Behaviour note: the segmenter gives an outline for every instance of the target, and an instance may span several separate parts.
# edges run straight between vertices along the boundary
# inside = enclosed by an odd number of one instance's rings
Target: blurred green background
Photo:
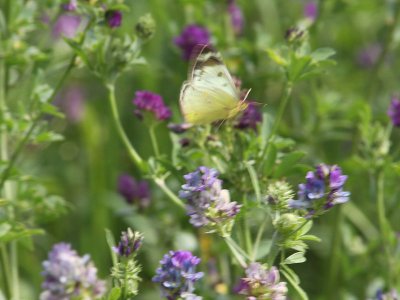
[[[347,189],[352,192],[351,203],[335,209],[316,222],[314,233],[322,238],[322,243],[312,243],[307,262],[295,267],[302,281],[302,285],[312,299],[365,299],[368,285],[375,280],[379,262],[370,260],[371,251],[379,252],[379,247],[370,244],[365,234],[371,234],[353,210],[358,207],[376,227],[374,199],[370,198],[368,166],[359,160],[361,115],[370,110],[374,119],[384,124],[389,122],[386,112],[391,96],[398,92],[399,73],[398,46],[400,37],[392,1],[359,0],[326,0],[318,2],[318,15],[308,34],[311,48],[330,47],[336,50],[336,65],[317,78],[297,84],[280,128],[280,135],[296,140],[297,147],[307,152],[306,161],[312,165],[321,162],[341,165],[349,178]],[[103,279],[109,272],[111,261],[104,234],[107,227],[117,236],[129,225],[145,234],[145,242],[139,258],[143,265],[141,293],[136,299],[159,299],[159,292],[150,281],[160,259],[169,249],[198,248],[197,232],[188,224],[184,211],[178,209],[152,184],[152,205],[143,210],[127,204],[117,193],[117,177],[125,171],[140,180],[141,175],[131,162],[113,127],[105,87],[83,67],[73,70],[59,96],[60,104],[67,112],[72,89],[76,89],[82,98],[81,116],[77,120],[63,119],[51,120],[52,127],[65,136],[65,140],[45,147],[27,149],[23,163],[26,170],[44,179],[51,192],[65,198],[70,205],[67,213],[55,220],[42,223],[48,234],[35,238],[35,252],[22,249],[20,256],[23,275],[34,296],[39,293],[41,281],[41,265],[53,243],[63,241],[70,242],[80,254],[90,253]],[[210,29],[213,43],[222,54],[231,72],[242,80],[243,87],[252,89],[250,99],[267,104],[263,109],[272,120],[278,109],[283,80],[282,72],[268,57],[265,50],[285,42],[285,31],[304,19],[303,11],[306,0],[238,0],[237,4],[242,8],[245,19],[244,33],[238,37],[232,35],[226,1],[197,0],[127,0],[130,11],[124,13],[122,26],[116,34],[133,30],[138,18],[150,12],[158,25],[153,39],[144,46],[142,54],[147,59],[147,65],[134,67],[117,81],[117,100],[124,128],[136,149],[146,159],[152,152],[149,136],[143,123],[134,116],[132,100],[136,90],[148,90],[160,94],[173,112],[172,123],[183,122],[179,109],[179,93],[182,82],[186,79],[187,66],[173,40],[188,24],[198,24]],[[398,221],[399,174],[389,174],[387,181],[389,217]],[[55,64],[65,65],[72,53],[62,40],[56,40],[52,46],[56,51]],[[157,137],[163,153],[171,153],[170,135],[165,123],[157,128]],[[392,134],[393,149],[399,146],[399,129]],[[55,82],[59,73],[55,67],[55,72],[48,75],[50,83]],[[288,179],[294,186],[304,180],[301,176]],[[172,182],[171,189],[178,191],[180,182]],[[52,28],[44,28],[41,34],[48,35]],[[221,295],[206,299],[230,299]],[[369,62],[365,55],[372,56]],[[397,222],[394,229],[400,230]]]

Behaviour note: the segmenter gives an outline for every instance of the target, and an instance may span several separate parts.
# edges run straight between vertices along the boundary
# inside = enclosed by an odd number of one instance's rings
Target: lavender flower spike
[[[229,236],[235,217],[240,210],[240,206],[235,202],[230,201],[229,191],[222,188],[222,181],[218,178],[218,174],[217,170],[202,166],[195,171],[184,176],[186,184],[182,185],[179,195],[182,198],[187,200],[187,205],[186,207],[187,213],[190,217],[190,223],[197,227],[206,227],[211,233],[216,231],[223,236]]]
[[[188,251],[171,251],[167,254],[164,257],[160,262],[160,266],[156,271],[156,275],[152,278],[153,282],[159,283],[161,288],[162,294],[166,299],[171,300],[183,299],[190,300],[200,300],[203,298],[193,294],[195,282],[203,277],[203,272],[196,272],[196,266],[200,263],[200,259]]]
[[[97,269],[90,260],[90,256],[86,255],[80,258],[75,250],[71,249],[71,245],[64,243],[54,244],[52,251],[49,252],[48,260],[43,262],[43,270],[42,274],[45,279],[42,285],[43,291],[40,296],[40,300],[67,300],[75,297],[81,299],[99,299],[105,292],[105,282],[97,279]]]
[[[393,126],[400,127],[400,101],[397,97],[393,97],[391,101],[391,103],[387,113],[389,114],[387,115],[391,118],[393,125]]]
[[[264,265],[259,264],[261,263],[254,262],[249,265],[245,271],[246,277],[241,279],[241,281],[239,285],[236,289],[237,294],[246,295],[248,300],[285,300],[287,292],[286,282],[280,282],[279,272],[276,267],[272,267],[269,269]]]
[[[193,50],[198,44],[205,45],[210,43],[210,35],[207,29],[203,27],[198,25],[193,24],[187,26],[183,31],[180,36],[178,36],[174,39],[174,43],[182,50],[182,56],[184,60],[189,60],[191,56]]]
[[[117,246],[112,249],[118,254],[118,255],[122,257],[126,257],[135,256],[137,252],[141,246],[143,241],[143,236],[138,232],[133,232],[129,227],[126,232],[122,232],[120,241],[119,242]]]
[[[306,184],[299,184],[298,199],[296,200],[289,200],[289,207],[297,209],[307,209],[314,214],[323,212],[337,204],[346,203],[349,199],[350,193],[346,191],[343,191],[343,187],[347,179],[347,176],[342,174],[341,168],[335,165],[334,166],[330,166],[323,164],[319,164],[314,172],[308,172],[306,178]]]
[[[118,191],[121,196],[125,198],[126,202],[129,204],[137,204],[141,208],[145,208],[149,206],[151,199],[150,189],[148,182],[143,180],[141,181],[136,181],[134,178],[127,174],[121,174],[118,179]]]

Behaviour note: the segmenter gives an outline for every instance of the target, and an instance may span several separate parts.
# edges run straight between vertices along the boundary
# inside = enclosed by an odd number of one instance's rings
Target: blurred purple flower
[[[237,4],[235,0],[228,0],[228,11],[230,16],[232,28],[233,28],[235,35],[239,36],[240,35],[242,34],[244,25],[244,19],[242,11],[238,5]]]
[[[245,110],[239,119],[235,127],[239,129],[247,129],[249,128],[254,130],[255,132],[257,129],[257,125],[262,122],[262,115],[258,108],[255,104],[250,102]]]
[[[40,300],[55,300],[76,298],[89,299],[99,299],[105,292],[105,282],[97,279],[97,269],[90,260],[89,254],[80,258],[75,250],[71,249],[71,245],[64,243],[60,243],[54,245],[48,256],[48,260],[43,262],[43,270],[42,274],[45,279],[42,285],[43,291],[40,296]]]
[[[396,289],[392,289],[387,293],[383,293],[383,291],[382,290],[378,290],[376,294],[376,300],[399,300],[400,298],[398,293]]]
[[[150,193],[150,189],[147,181],[136,181],[134,178],[127,174],[121,174],[118,179],[118,191],[125,199],[129,204],[137,203],[141,208],[145,208],[149,206],[151,198]]]
[[[180,36],[174,37],[174,42],[177,46],[181,48],[182,54],[183,59],[188,60],[190,59],[193,49],[198,45],[206,45],[210,43],[210,35],[207,29],[203,27],[198,25],[193,24],[187,26],[183,31]]]
[[[54,25],[52,33],[54,38],[58,38],[62,36],[64,36],[68,38],[73,38],[76,34],[81,23],[81,17],[79,16],[67,14],[63,14],[58,17],[58,18]]]
[[[112,249],[120,256],[128,257],[137,255],[137,252],[142,245],[143,237],[141,234],[137,232],[133,232],[129,227],[126,232],[122,232],[120,240],[117,246]]]
[[[375,65],[382,51],[382,47],[379,43],[376,43],[369,45],[360,50],[357,56],[357,62],[361,67],[366,68],[370,68]]]
[[[168,119],[171,117],[171,112],[169,108],[165,105],[163,100],[161,96],[152,92],[143,90],[144,91],[138,91],[135,93],[135,97],[132,102],[137,106],[138,110],[135,110],[135,114],[140,117],[144,116],[143,115],[143,111],[147,111],[151,112],[155,115],[156,119],[160,120],[160,121]]]
[[[183,299],[190,300],[200,300],[202,298],[194,294],[194,283],[203,277],[203,272],[196,272],[196,266],[200,263],[200,259],[192,254],[191,252],[181,250],[179,251],[171,251],[167,254],[164,257],[160,262],[160,266],[156,271],[156,275],[152,278],[153,282],[159,283],[161,288],[162,294],[166,299],[171,300]]]
[[[330,166],[323,164],[319,164],[314,172],[308,172],[306,176],[306,184],[299,184],[298,200],[289,200],[289,206],[296,209],[309,209],[313,216],[317,212],[322,212],[332,207],[337,204],[341,204],[347,202],[349,199],[350,193],[346,191],[343,191],[343,187],[347,179],[347,176],[342,174],[341,168],[335,165],[334,166]]]
[[[388,116],[391,118],[393,125],[393,126],[400,127],[400,101],[397,97],[393,97],[390,104],[389,108],[387,112]]]
[[[60,94],[57,98],[55,102],[65,114],[67,119],[71,122],[75,123],[79,122],[82,118],[84,113],[84,108],[85,94],[82,88],[78,86],[70,86]]]
[[[314,1],[310,1],[306,3],[304,7],[304,17],[310,20],[311,21],[315,21],[316,17],[317,19],[318,11],[318,7],[316,2]]]
[[[245,272],[247,277],[241,279],[240,284],[234,288],[235,292],[242,295],[246,295],[248,300],[266,299],[273,300],[284,300],[288,298],[286,297],[287,291],[286,282],[279,282],[280,278],[278,269],[274,266],[269,269],[257,262],[252,262],[247,268]]]
[[[190,128],[192,127],[192,124],[186,123],[177,124],[170,123],[167,127],[173,132],[177,134],[180,134],[185,132]]]
[[[206,226],[213,230],[218,230],[222,235],[229,234],[235,217],[239,212],[241,206],[234,202],[230,202],[229,191],[222,189],[222,181],[218,178],[218,174],[217,170],[202,166],[195,171],[184,176],[186,183],[181,188],[179,192],[179,197],[187,200],[187,205],[186,207],[187,213],[190,217],[190,223],[195,226],[198,227]]]
[[[66,11],[74,11],[76,10],[78,5],[77,0],[69,0],[69,1],[63,4],[62,5],[62,9]]]
[[[122,12],[118,10],[107,10],[105,13],[105,17],[107,24],[110,28],[116,28],[121,26],[122,20]]]

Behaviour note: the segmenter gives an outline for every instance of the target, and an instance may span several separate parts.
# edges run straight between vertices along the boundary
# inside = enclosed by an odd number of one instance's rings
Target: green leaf
[[[109,294],[107,299],[110,300],[116,300],[120,299],[120,298],[122,291],[120,287],[116,287],[112,288]]]
[[[305,240],[319,242],[322,240],[318,237],[314,235],[304,235],[300,237],[302,238],[300,239]]]
[[[281,66],[287,66],[288,63],[287,62],[283,57],[274,50],[272,49],[267,49],[266,51],[269,57],[277,64]]]
[[[274,144],[272,144],[268,147],[268,151],[266,154],[266,159],[264,163],[264,174],[266,174],[268,176],[272,174],[273,168],[274,167],[277,156],[277,149]]]
[[[110,249],[111,256],[113,264],[113,266],[116,266],[118,262],[117,259],[116,253],[113,251],[113,247],[117,245],[116,244],[114,237],[112,233],[109,229],[105,229],[106,239],[108,245]]]
[[[256,197],[258,203],[262,202],[261,201],[261,196],[260,185],[259,183],[257,174],[252,164],[248,161],[246,161],[245,164],[249,174],[253,187]]]
[[[306,260],[305,255],[304,257],[305,252],[296,252],[288,257],[284,260],[284,264],[296,264],[305,262]]]
[[[274,172],[275,177],[279,178],[285,175],[286,177],[289,173],[289,172],[295,165],[305,154],[304,152],[297,151],[284,156],[281,162],[276,169],[275,174]]]
[[[63,140],[64,138],[62,135],[54,132],[52,132],[48,131],[50,132],[45,132],[41,133],[35,137],[35,142],[40,143],[54,142]]]
[[[337,52],[331,48],[319,48],[310,54],[313,60],[313,61],[317,62],[325,60],[332,56]]]
[[[304,290],[300,287],[298,281],[297,283],[291,275],[293,274],[287,272],[286,269],[286,268],[281,270],[282,273],[290,284],[291,284],[296,291],[300,297],[300,299],[304,300],[308,300],[308,297]]]

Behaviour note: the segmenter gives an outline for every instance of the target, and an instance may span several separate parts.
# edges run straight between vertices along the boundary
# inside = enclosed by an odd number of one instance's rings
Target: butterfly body
[[[232,78],[230,75],[219,54],[214,52],[207,46],[203,46],[195,57],[189,71],[188,80],[184,82],[181,90],[180,99],[180,106],[186,122],[199,125],[204,124],[209,124],[216,121],[232,118],[245,109],[246,109],[248,104],[240,100],[240,92],[236,87]]]

